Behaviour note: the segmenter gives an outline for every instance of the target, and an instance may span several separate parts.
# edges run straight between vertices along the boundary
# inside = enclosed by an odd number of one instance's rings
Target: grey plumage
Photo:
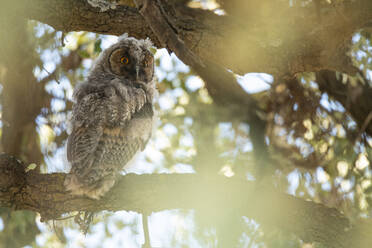
[[[153,119],[153,99],[156,92],[155,85],[153,55],[148,51],[152,43],[148,40],[139,40],[125,36],[120,38],[118,42],[102,52],[92,69],[86,81],[75,88],[73,97],[75,101],[73,106],[71,122],[72,126],[72,131],[68,138],[67,147],[67,158],[71,165],[71,172],[66,176],[65,183],[66,189],[75,195],[85,195],[91,198],[97,199],[104,195],[115,183],[115,178],[123,168],[133,157],[138,152],[143,150],[151,135]]]

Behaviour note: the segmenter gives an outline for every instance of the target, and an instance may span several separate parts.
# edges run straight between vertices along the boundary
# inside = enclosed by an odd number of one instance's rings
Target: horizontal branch
[[[39,212],[44,219],[52,219],[70,211],[96,211],[109,210],[114,211],[123,210],[141,212],[151,212],[169,209],[196,209],[210,215],[215,219],[231,211],[255,219],[262,224],[276,227],[296,235],[305,242],[319,242],[330,248],[367,248],[372,241],[371,235],[367,235],[366,224],[351,225],[348,219],[336,210],[328,208],[322,205],[300,199],[269,189],[259,188],[253,183],[242,180],[219,177],[206,178],[193,174],[172,174],[140,175],[130,174],[122,177],[108,195],[98,201],[93,200],[83,197],[72,196],[63,190],[64,173],[40,174],[32,172],[25,173],[23,164],[9,156],[1,154],[0,161],[0,206]]]
[[[186,47],[203,60],[212,61],[237,73],[258,72],[264,72],[274,74],[293,74],[306,71],[317,71],[323,69],[330,69],[354,74],[356,70],[347,54],[353,33],[366,26],[372,21],[372,1],[368,0],[342,1],[336,5],[326,4],[320,17],[311,4],[306,7],[290,7],[282,1],[273,2],[268,5],[261,1],[251,1],[256,8],[243,9],[244,3],[239,11],[245,13],[244,18],[239,16],[219,16],[210,11],[189,8],[182,5],[176,5],[171,9],[165,9],[169,18],[168,20],[176,31],[179,38],[184,41]],[[167,46],[159,41],[139,13],[136,8],[122,5],[104,12],[91,6],[84,0],[22,0],[20,1],[7,1],[8,7],[18,15],[37,20],[50,25],[56,29],[67,32],[72,31],[89,31],[104,34],[120,35],[125,32],[132,36],[139,38],[150,37],[158,47]]]

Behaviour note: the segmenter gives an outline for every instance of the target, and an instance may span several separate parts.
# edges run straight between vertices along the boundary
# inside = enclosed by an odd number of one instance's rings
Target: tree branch
[[[268,188],[257,188],[253,183],[242,180],[222,178],[204,178],[194,174],[174,174],[140,175],[130,174],[122,177],[110,193],[98,201],[82,197],[70,196],[64,189],[63,184],[65,173],[42,174],[31,172],[25,173],[23,164],[8,155],[2,154],[0,158],[0,178],[6,179],[0,182],[0,206],[29,210],[39,212],[44,220],[56,218],[63,213],[74,211],[98,211],[107,210],[114,211],[123,210],[141,212],[151,212],[177,208],[186,209],[196,209],[218,218],[228,210],[232,210],[236,213],[255,219],[262,224],[276,227],[296,235],[305,242],[319,242],[330,248],[367,248],[372,241],[372,237],[368,233],[368,223],[359,223],[352,225],[348,219],[336,210],[328,208],[322,205],[293,197]]]
[[[182,40],[180,40],[176,33],[175,28],[170,25],[166,13],[163,13],[164,6],[162,6],[160,1],[146,0],[136,0],[135,2],[138,10],[156,35],[162,46],[167,48],[174,52],[182,61],[190,66],[200,65],[202,66],[202,62],[191,50],[187,48]]]
[[[211,61],[238,73],[255,72],[265,72],[273,74],[293,74],[306,71],[317,71],[323,69],[330,69],[354,74],[356,70],[347,54],[353,33],[366,26],[372,21],[372,2],[368,0],[359,0],[355,1],[343,1],[336,7],[329,4],[320,23],[316,12],[313,7],[290,7],[282,1],[276,2],[268,6],[257,1],[251,1],[258,5],[255,9],[246,10],[247,19],[242,19],[239,15],[233,16],[219,16],[210,11],[189,8],[183,5],[175,4],[172,17],[170,21],[177,32],[178,37],[185,42],[186,47],[202,59]],[[29,1],[8,1],[8,4],[14,12],[26,17],[46,23],[58,30],[69,31],[79,31],[84,30],[98,33],[119,35],[125,32],[132,36],[139,38],[150,37],[158,47],[170,46],[161,42],[151,30],[136,9],[128,6],[122,6],[103,12],[91,6],[84,0],[35,0]]]

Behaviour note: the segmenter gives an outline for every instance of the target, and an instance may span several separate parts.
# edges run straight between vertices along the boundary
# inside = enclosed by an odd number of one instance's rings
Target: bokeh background
[[[372,152],[372,138],[358,128],[355,122],[342,104],[320,91],[314,73],[304,73],[298,76],[299,83],[282,82],[263,72],[235,76],[242,88],[254,98],[265,111],[267,124],[266,141],[273,166],[272,184],[283,191],[300,198],[307,199],[338,209],[351,219],[370,218],[372,202],[372,179],[370,163]],[[1,51],[12,55],[12,59],[6,61],[0,57],[0,79],[1,115],[12,123],[1,121],[2,150],[16,154],[28,164],[36,164],[34,169],[44,173],[69,171],[65,148],[69,113],[71,109],[73,88],[78,83],[84,81],[92,64],[101,51],[117,41],[117,37],[84,32],[74,32],[63,34],[44,24],[33,21],[27,21],[1,30],[8,35],[1,39]],[[253,181],[257,175],[257,166],[252,145],[250,125],[238,119],[221,120],[218,106],[209,95],[202,79],[173,55],[169,55],[166,49],[154,49],[159,96],[156,105],[158,120],[151,140],[131,168],[126,169],[123,173],[196,173],[203,170],[228,177],[238,177]],[[60,220],[41,223],[39,215],[25,211],[12,211],[0,208],[0,247],[141,247],[144,241],[141,213],[131,212],[101,212],[96,215],[87,235],[82,234],[73,219]],[[193,210],[172,209],[154,213],[149,218],[149,227],[152,247],[216,247],[222,244],[230,244],[222,247],[296,247],[309,248],[314,246],[275,229],[264,232],[259,223],[244,217],[238,222],[221,224],[209,222]],[[359,32],[354,35],[351,57],[362,73],[354,76],[339,73],[335,76],[344,82],[353,85],[364,84],[372,87],[372,56],[371,33]],[[200,1],[201,7],[215,9],[216,13],[223,14],[214,1]]]

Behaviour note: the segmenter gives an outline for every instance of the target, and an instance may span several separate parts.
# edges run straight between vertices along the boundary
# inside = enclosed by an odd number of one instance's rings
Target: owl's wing
[[[90,168],[94,161],[94,157],[92,156],[96,150],[99,144],[99,141],[103,135],[103,131],[102,127],[89,127],[79,126],[74,128],[72,132],[69,136],[67,142],[67,158],[72,164],[75,168],[73,169]],[[76,168],[77,165],[80,168]]]
[[[104,109],[105,103],[101,92],[94,92],[81,97],[73,107],[72,132],[68,137],[67,146],[67,157],[71,164],[74,170],[79,170],[83,167],[90,167],[93,162],[93,156],[91,156],[97,148],[100,140],[103,134],[103,123],[105,122]]]

